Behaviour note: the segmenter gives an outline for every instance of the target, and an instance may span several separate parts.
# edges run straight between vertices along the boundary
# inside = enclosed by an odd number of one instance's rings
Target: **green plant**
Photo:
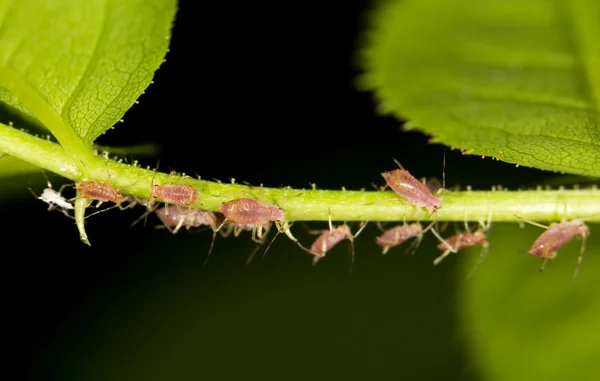
[[[376,91],[384,111],[410,119],[408,127],[433,134],[435,141],[464,150],[466,154],[486,155],[520,165],[589,176],[598,176],[597,131],[599,106],[596,36],[595,3],[591,1],[503,1],[385,1],[376,13],[361,57],[367,72],[361,80],[362,87]],[[95,154],[93,144],[98,136],[114,125],[147,87],[167,52],[170,25],[175,13],[176,2],[166,0],[115,2],[99,5],[58,1],[23,0],[1,2],[0,16],[0,101],[9,118],[0,125],[0,151],[10,156],[0,160],[0,170],[5,177],[46,169],[77,182],[86,179],[109,182],[127,194],[147,199],[154,171],[105,159]],[[570,348],[573,332],[555,329],[562,318],[545,315],[545,309],[556,301],[552,296],[531,306],[531,299],[564,279],[569,267],[547,274],[543,280],[529,281],[530,269],[515,272],[509,259],[499,253],[486,259],[493,271],[479,270],[477,286],[465,290],[466,319],[480,318],[476,323],[487,333],[495,351],[483,351],[491,362],[511,351],[522,356],[527,347],[529,361],[547,362],[544,344],[531,341],[518,352],[503,341],[509,333],[487,325],[496,314],[540,317],[544,324],[539,330],[553,330]],[[288,221],[328,220],[330,213],[333,220],[401,221],[412,214],[413,208],[405,203],[387,201],[397,197],[391,192],[261,188],[188,179],[184,181],[200,192],[196,207],[215,211],[235,194],[248,194],[276,202],[285,209]],[[515,211],[522,217],[539,221],[578,217],[599,221],[600,201],[596,188],[574,190],[480,191],[447,192],[443,206],[434,216],[441,221],[482,220],[491,214],[494,222],[518,222]],[[596,311],[598,306],[591,287],[571,301],[569,293],[553,290],[574,312],[567,317],[576,323],[589,318],[576,309]],[[79,198],[75,206],[82,240],[88,243],[83,226],[83,215],[89,201]],[[495,304],[480,312],[480,304],[518,299],[519,304],[500,312]],[[506,252],[527,249],[532,237],[519,236]],[[54,135],[55,143],[18,129],[22,127]],[[510,235],[512,226],[500,226],[493,234]],[[532,331],[525,317],[519,333],[524,336]],[[411,219],[429,220],[428,211],[420,210]],[[168,173],[157,173],[158,182],[168,182]],[[566,20],[556,18],[556,8],[568,15]],[[597,348],[595,337],[589,337],[588,348]],[[578,363],[572,360],[567,370],[577,369]],[[510,368],[494,363],[500,373]]]
[[[0,14],[2,20],[0,60],[0,101],[19,122],[16,126],[0,125],[0,151],[78,182],[84,179],[109,182],[125,194],[147,199],[153,175],[152,171],[112,161],[94,154],[93,141],[117,122],[151,81],[167,50],[171,23],[175,12],[175,1],[155,0],[150,7],[146,1],[131,1],[104,7],[88,5],[81,6],[59,1],[50,5],[37,1],[4,2]],[[456,84],[457,71],[463,70],[459,58],[442,66],[435,66],[437,61],[422,44],[388,45],[392,33],[415,33],[406,22],[399,31],[383,22],[374,33],[374,42],[366,50],[369,84],[376,87],[391,109],[404,111],[440,136],[437,140],[465,149],[469,153],[494,155],[500,159],[548,169],[568,171],[579,174],[594,175],[594,157],[586,147],[590,145],[584,122],[575,135],[583,138],[564,145],[559,127],[550,128],[537,144],[526,128],[513,123],[510,135],[525,141],[506,144],[508,132],[499,137],[493,128],[476,130],[469,127],[469,119],[462,124],[449,113],[430,111]],[[397,197],[391,192],[336,191],[263,188],[259,192],[253,187],[184,178],[183,182],[196,187],[200,196],[195,206],[214,211],[233,194],[252,194],[280,204],[285,210],[288,221],[309,220],[328,220],[330,210],[332,220],[362,220],[395,221],[411,216],[413,208],[405,203],[384,201]],[[443,207],[435,213],[440,221],[483,220],[491,213],[494,221],[517,221],[513,210],[522,210],[521,217],[536,220],[551,220],[576,217],[600,220],[598,193],[594,190],[519,191],[515,192],[469,191],[446,193]],[[411,75],[412,80],[439,86],[424,93],[410,93],[396,84],[423,61],[429,62],[420,75]],[[473,84],[460,112],[485,121],[493,111],[468,111],[479,99]],[[90,200],[78,197],[75,207],[82,240],[88,243],[83,226],[83,217]],[[39,138],[16,128],[26,123],[32,128],[45,129],[57,139],[56,143]],[[582,111],[564,114],[564,109],[556,105],[557,127],[566,120],[575,120]],[[535,150],[544,140],[558,155],[535,156]],[[429,219],[428,211],[419,210],[413,219]],[[405,63],[401,70],[389,71],[389,64]],[[157,173],[157,182],[168,182],[168,174]],[[565,215],[554,206],[561,203],[569,205]],[[565,166],[565,154],[577,157]],[[516,111],[507,109],[506,116],[513,119]],[[579,108],[592,106],[579,99]],[[38,9],[33,17],[25,17],[33,9]],[[535,106],[530,113],[541,116]],[[85,25],[85,33],[74,33]],[[515,79],[526,80],[532,76],[522,76]],[[405,12],[403,6],[393,12]],[[176,175],[171,181],[183,181]]]

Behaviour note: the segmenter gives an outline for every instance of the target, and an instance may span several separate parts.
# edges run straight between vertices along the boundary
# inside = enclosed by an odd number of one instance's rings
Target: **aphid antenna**
[[[214,247],[214,243],[216,239],[217,231],[213,229],[211,243],[206,257],[203,264],[203,270],[206,265],[212,253],[212,251]],[[182,215],[182,219],[183,221],[183,217]]]
[[[467,276],[467,279],[471,278],[472,276],[475,272],[478,267],[482,264],[486,257],[488,252],[489,247],[489,243],[486,242],[486,243],[482,245],[482,247],[479,258],[474,266]]]
[[[549,226],[538,223],[534,221],[523,218],[517,215],[514,215],[523,222],[539,227],[545,229],[549,229]]]
[[[573,279],[573,281],[575,281],[579,274],[580,269],[583,259],[584,252],[585,252],[587,237],[586,235],[582,235],[582,241],[580,249],[580,252],[577,261],[576,268],[574,272]]]
[[[401,170],[405,170],[404,168],[397,159],[393,158],[393,160]]]

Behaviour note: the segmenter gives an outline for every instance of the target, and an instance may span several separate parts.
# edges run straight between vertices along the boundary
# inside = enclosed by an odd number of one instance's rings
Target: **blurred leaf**
[[[150,157],[158,155],[160,152],[160,148],[157,144],[151,143],[148,143],[131,146],[122,146],[118,147],[112,146],[95,145],[95,150],[106,152],[113,155],[122,156],[130,155],[141,156],[148,156]]]
[[[593,0],[515,0],[493,1],[465,0],[404,0],[383,2],[373,15],[373,25],[361,58],[367,72],[361,79],[361,86],[374,90],[384,110],[410,120],[407,126],[434,135],[433,141],[460,148],[471,154],[491,156],[507,162],[549,170],[600,177],[600,45],[596,42],[600,35],[600,2]]]
[[[573,275],[581,243],[575,239],[564,247],[557,258],[549,262],[544,272],[540,274],[541,259],[526,254],[536,238],[544,231],[540,228],[528,225],[522,230],[516,225],[498,224],[492,228],[489,240],[490,248],[487,258],[470,279],[463,278],[463,326],[471,346],[471,352],[486,380],[596,380],[600,370],[597,354],[600,350],[600,337],[597,333],[597,326],[600,319],[600,285],[597,281],[597,275],[600,270],[600,258],[596,255],[600,249],[600,241],[594,238],[593,231],[596,226],[590,226],[592,234],[588,241],[586,253],[578,279],[573,283]],[[464,275],[471,270],[477,255],[477,249],[469,253],[461,253],[458,259],[464,266]]]
[[[176,6],[176,0],[130,0],[126,1],[106,0],[75,1],[65,0],[5,0],[0,3],[0,101],[23,113],[36,117],[36,110],[28,110],[10,90],[17,88],[22,92],[36,95],[55,113],[59,115],[86,143],[90,143],[119,120],[151,82],[153,75],[165,56],[170,38],[170,29]]]

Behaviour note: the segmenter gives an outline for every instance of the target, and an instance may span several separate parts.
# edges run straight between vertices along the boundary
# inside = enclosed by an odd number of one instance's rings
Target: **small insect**
[[[85,180],[75,184],[76,188],[83,198],[99,201],[96,205],[98,207],[104,202],[113,202],[119,207],[123,199],[123,195],[116,189],[110,185],[107,181],[103,182],[98,182]]]
[[[418,237],[414,244],[413,254],[416,249],[422,240],[425,233],[433,226],[434,222],[430,223],[424,230],[420,222],[414,222],[416,223],[399,225],[387,230],[380,236],[376,238],[376,244],[384,248],[382,254],[386,254],[389,249],[397,246],[414,237]]]
[[[213,212],[198,209],[188,208],[183,208],[180,210],[174,204],[157,209],[155,212],[163,224],[171,233],[176,234],[183,226],[188,230],[194,227],[208,226],[215,232],[217,228],[217,218]]]
[[[55,209],[59,210],[68,217],[72,217],[68,212],[68,210],[73,210],[74,206],[66,199],[62,195],[62,191],[67,187],[72,185],[70,184],[66,184],[62,186],[58,191],[54,190],[51,183],[46,175],[44,171],[42,171],[47,183],[47,188],[45,188],[39,197],[33,190],[29,189],[32,194],[38,199],[41,200],[49,205],[48,211],[51,211]]]
[[[167,204],[173,204],[177,206],[191,206],[198,200],[198,191],[192,186],[185,184],[169,184],[161,186],[155,184],[152,188],[150,195],[151,198],[157,198],[163,200]]]
[[[283,221],[285,218],[285,211],[277,206],[261,201],[249,198],[238,198],[221,204],[221,212],[226,218],[230,222],[234,224],[244,224],[263,225],[271,221]]]
[[[264,256],[279,233],[285,233],[288,238],[301,247],[298,241],[292,234],[290,230],[291,225],[285,220],[285,211],[277,206],[261,201],[250,198],[237,198],[221,204],[221,213],[225,216],[225,220],[221,224],[217,230],[220,230],[226,223],[230,223],[234,225],[238,225],[238,229],[248,228],[252,225],[253,237],[257,238],[256,242],[262,242],[262,236],[267,224],[274,222],[277,228],[278,232],[266,249],[263,255]]]
[[[461,232],[444,239],[433,228],[432,231],[434,235],[441,241],[437,248],[444,252],[432,262],[435,266],[443,261],[443,259],[452,253],[456,253],[462,249],[474,246],[482,246],[482,248],[479,259],[475,266],[468,276],[470,276],[486,257],[489,245],[485,231],[488,231],[491,225],[491,211],[487,223],[479,222],[480,227],[474,232],[470,232],[466,217],[465,220],[465,232]]]
[[[415,206],[415,213],[418,208],[424,207],[429,211],[433,212],[442,207],[442,199],[432,194],[431,190],[423,183],[418,180],[402,167],[400,163],[394,159],[396,163],[401,169],[391,171],[382,173],[387,185],[397,194],[402,197]]]
[[[578,275],[583,258],[587,238],[591,232],[583,220],[577,219],[570,221],[563,221],[559,223],[552,223],[548,226],[531,221],[523,219],[517,216],[523,221],[542,228],[547,229],[536,240],[529,251],[529,254],[543,258],[543,262],[539,272],[544,270],[548,260],[557,258],[558,250],[567,243],[577,236],[581,236],[582,242],[574,276],[575,279]]]
[[[309,250],[300,245],[301,248],[313,255],[313,266],[321,259],[334,247],[340,242],[345,239],[350,240],[350,248],[351,266],[354,262],[355,255],[354,250],[354,240],[362,231],[366,226],[368,222],[362,222],[360,227],[353,236],[349,227],[346,223],[333,228],[331,217],[329,213],[329,229],[319,231],[320,235],[313,243]]]
[[[188,207],[196,203],[198,196],[198,192],[194,187],[182,183],[187,176],[182,176],[180,184],[171,184],[171,179],[175,172],[170,172],[168,182],[166,185],[153,184],[156,178],[156,172],[158,168],[158,164],[156,165],[151,185],[151,189],[148,204],[151,205],[153,199],[157,198],[162,200],[166,205],[171,204],[178,206]],[[167,214],[171,209],[166,209]]]
[[[183,226],[188,230],[193,227],[209,226],[213,232],[213,235],[211,243],[204,265],[207,263],[213,248],[218,226],[217,225],[218,219],[214,212],[204,210],[189,208],[180,209],[177,205],[171,205],[162,207],[155,212],[163,224],[172,234],[176,234]]]

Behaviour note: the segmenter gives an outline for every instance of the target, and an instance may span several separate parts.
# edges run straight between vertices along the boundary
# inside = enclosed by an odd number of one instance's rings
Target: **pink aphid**
[[[565,221],[558,223],[552,223],[548,226],[543,225],[529,221],[527,222],[547,229],[535,241],[528,253],[532,255],[540,257],[544,259],[540,272],[544,270],[546,263],[548,259],[553,259],[557,257],[557,251],[563,246],[577,236],[582,236],[582,243],[574,276],[577,277],[585,249],[585,241],[590,234],[589,227],[581,220],[576,219],[571,221]]]
[[[192,186],[185,184],[168,184],[163,186],[154,184],[151,189],[150,198],[157,198],[162,200],[168,204],[173,204],[181,206],[191,206],[198,200],[198,191]]]
[[[416,222],[417,223],[399,225],[387,230],[380,236],[376,238],[376,244],[384,248],[382,254],[386,254],[389,249],[400,245],[411,238],[417,237],[415,248],[419,245],[425,232],[430,229],[433,224],[432,223],[426,228],[424,230],[420,222]]]
[[[440,238],[437,233],[433,230],[434,234],[443,241],[437,247],[444,252],[439,257],[434,260],[434,265],[438,265],[443,259],[451,253],[455,253],[462,249],[479,245],[483,247],[479,262],[481,262],[485,256],[489,245],[483,229],[479,229],[474,232],[469,231],[456,234],[444,239]]]
[[[235,224],[248,224],[263,225],[272,221],[283,221],[285,218],[285,211],[278,207],[269,203],[249,198],[238,198],[221,204],[221,211],[228,221]]]
[[[383,176],[388,186],[396,193],[400,196],[408,200],[409,203],[413,204],[418,208],[424,207],[432,212],[442,207],[442,199],[432,194],[429,188],[410,174],[407,170],[401,169],[391,171],[382,173]]]
[[[210,227],[213,232],[212,240],[204,264],[206,265],[213,249],[218,228],[217,226],[218,218],[215,213],[208,211],[190,208],[181,208],[177,205],[169,205],[158,209],[155,212],[164,225],[168,228],[171,233],[175,234],[184,226],[188,230],[193,227],[197,227],[206,226]]]
[[[326,230],[322,231],[321,235],[315,240],[309,249],[311,253],[320,258],[324,257],[327,252],[329,251],[340,242],[345,239],[349,239],[351,240],[354,238],[347,224],[343,224],[330,231],[331,230]]]
[[[175,205],[171,205],[160,208],[155,212],[163,224],[174,234],[178,232],[182,226],[188,230],[193,227],[209,226],[215,232],[217,228],[217,218],[213,212],[198,209],[188,208],[180,208]]]

